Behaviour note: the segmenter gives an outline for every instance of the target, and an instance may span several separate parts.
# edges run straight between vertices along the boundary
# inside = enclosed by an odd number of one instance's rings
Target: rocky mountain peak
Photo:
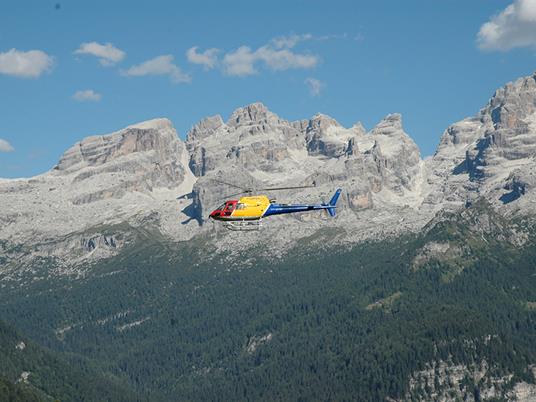
[[[79,170],[85,167],[100,166],[115,160],[129,157],[133,154],[140,153],[151,153],[155,163],[166,159],[166,156],[173,152],[177,152],[182,145],[169,119],[156,119],[135,124],[111,134],[86,137],[67,150],[53,170],[60,172]]]
[[[305,139],[296,125],[280,118],[261,103],[254,103],[235,110],[225,125],[219,115],[203,120],[195,125],[188,135],[186,143],[190,156],[189,166],[195,176],[204,176],[217,168],[239,165],[244,168],[271,171],[277,170],[274,164],[282,161],[289,157],[289,150],[305,150]]]
[[[210,116],[203,119],[193,126],[191,130],[187,134],[186,139],[186,143],[189,149],[192,147],[192,143],[199,141],[205,138],[214,134],[218,129],[222,128],[225,124],[221,116],[219,115],[213,115],[215,116]]]
[[[395,193],[401,195],[408,191],[414,191],[420,172],[420,163],[421,161],[419,148],[409,135],[403,130],[401,115],[396,113],[388,115],[377,124],[371,131],[369,135],[370,139],[374,140],[374,145],[370,152],[370,156],[378,168],[378,172],[385,175],[386,179],[384,184],[388,187]]]
[[[366,134],[367,131],[366,130],[362,123],[358,121],[351,127],[351,130],[355,132],[358,136],[362,136]]]
[[[343,136],[337,135],[342,133],[342,131],[346,131],[336,120],[329,116],[323,114],[317,113],[309,121],[305,130],[305,137],[309,153],[314,154],[320,154],[331,157],[340,156],[344,154],[345,150],[348,146],[348,137],[346,132]]]
[[[186,165],[188,161],[185,147],[168,119],[156,119],[135,124],[111,134],[87,137],[66,151],[55,168],[50,174],[71,182],[70,191],[70,202],[76,205],[82,205],[108,199],[120,199],[132,190],[142,193],[150,193],[156,188],[176,188],[183,182],[188,173]]]
[[[371,130],[370,134],[373,139],[378,142],[386,158],[398,159],[402,159],[405,163],[409,161],[411,165],[419,164],[420,158],[420,152],[418,147],[412,139],[404,130],[402,124],[402,118],[400,114],[394,113],[386,116]]]
[[[280,121],[279,117],[268,109],[265,105],[259,102],[256,102],[240,108],[236,109],[232,114],[226,124],[231,127],[236,127],[253,124],[278,124]]]
[[[174,130],[172,122],[166,118],[157,118],[145,121],[144,121],[128,126],[127,129],[131,128],[134,129],[148,130],[152,129],[157,130],[161,130],[162,133],[164,129],[165,130]]]
[[[179,138],[169,119],[154,119],[129,126],[112,134],[87,137],[73,146],[65,152],[51,174],[59,176],[78,184],[72,202],[76,204],[83,204],[106,198],[121,198],[127,191],[152,192],[154,188],[174,188],[180,185],[188,173],[186,166],[188,159],[184,144]]]
[[[393,113],[395,114],[390,114],[385,117],[377,124],[373,130],[372,134],[382,135],[386,135],[399,134],[403,131],[402,120],[402,116],[398,113]]]
[[[188,152],[168,119],[156,119],[132,125],[111,134],[86,137],[67,150],[53,170],[34,178],[0,183],[0,202],[6,206],[0,213],[0,238],[23,242],[40,243],[38,254],[52,256],[66,256],[75,261],[79,258],[100,258],[110,254],[101,252],[103,247],[113,254],[120,246],[119,237],[112,234],[102,237],[101,245],[98,240],[101,228],[116,225],[156,225],[163,215],[160,231],[171,233],[176,237],[185,236],[189,228],[185,227],[179,231],[174,221],[180,211],[176,197],[190,192],[194,179],[188,167]],[[42,243],[44,239],[52,239],[60,242],[54,246]],[[84,235],[89,230],[92,234]]]
[[[325,114],[317,113],[310,119],[307,128],[307,132],[314,131],[324,134],[331,127],[342,127],[335,119]]]
[[[528,189],[536,186],[536,168],[534,164],[534,155],[536,155],[536,76],[534,74],[509,83],[497,90],[484,108],[475,116],[451,125],[443,135],[437,151],[433,158],[429,163],[433,178],[429,181],[434,183],[430,196],[436,203],[441,196],[448,200],[463,203],[483,193],[490,199],[507,204],[515,202],[520,208],[531,203]]]
[[[482,125],[480,118],[476,117],[471,118],[467,118],[448,127],[442,135],[437,149],[435,155],[437,157],[450,157],[455,150],[450,148],[457,148],[464,147],[472,143],[478,137],[478,133]]]
[[[513,82],[508,83],[496,91],[482,114],[489,114],[496,128],[513,128],[521,123],[519,121],[535,113],[536,108],[536,74],[521,78]]]

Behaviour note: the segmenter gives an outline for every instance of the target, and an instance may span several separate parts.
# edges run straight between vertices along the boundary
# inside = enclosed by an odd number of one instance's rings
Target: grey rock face
[[[486,107],[481,113],[481,120],[490,125],[485,134],[486,141],[481,145],[483,149],[482,154],[485,159],[488,153],[492,153],[491,157],[500,157],[510,160],[532,157],[536,154],[536,139],[531,132],[534,128],[535,119],[536,91],[536,75],[522,78],[496,91]]]
[[[282,123],[278,116],[267,109],[266,106],[261,103],[254,103],[247,106],[235,110],[230,117],[227,123],[230,127],[242,127],[250,125],[253,126],[276,126]]]
[[[449,127],[442,136],[436,155],[428,163],[430,174],[430,182],[434,183],[426,201],[436,204],[446,201],[460,203],[472,198],[477,194],[484,195],[495,202],[501,201],[505,204],[521,198],[526,194],[526,184],[535,182],[536,130],[536,75],[520,79],[497,90],[486,106],[475,117],[466,119]],[[511,183],[514,174],[516,183],[525,183],[521,186]],[[519,204],[523,204],[527,201],[520,200]]]
[[[124,173],[137,176],[142,175],[149,192],[153,186],[160,187],[172,187],[183,180],[185,171],[179,160],[179,156],[183,152],[184,146],[178,139],[170,121],[166,119],[159,119],[136,126],[132,126],[113,134],[108,135],[88,137],[66,151],[54,169],[57,174],[68,174],[76,171],[75,181],[81,182],[101,173]]]
[[[367,135],[360,122],[347,130],[329,116],[318,114],[309,119],[290,122],[280,118],[259,102],[234,111],[226,124],[222,124],[221,119],[199,122],[188,135],[186,143],[191,155],[190,166],[195,175],[204,179],[198,181],[193,191],[194,205],[191,215],[201,222],[206,218],[206,202],[215,206],[217,199],[206,200],[209,189],[224,177],[229,182],[239,184],[250,182],[255,188],[270,187],[276,184],[286,186],[315,184],[318,189],[299,192],[313,199],[325,196],[339,186],[344,188],[345,194],[340,203],[354,212],[374,206],[374,195],[385,190],[377,202],[405,206],[405,200],[396,199],[416,190],[416,181],[420,173],[420,160],[418,147],[403,130],[400,115],[389,115]],[[293,192],[272,195],[290,196]]]
[[[222,166],[240,165],[247,169],[253,169],[258,168],[265,171],[271,171],[275,169],[272,162],[278,162],[288,157],[290,151],[302,149],[305,145],[298,130],[289,123],[268,110],[265,106],[260,103],[257,103],[235,110],[226,124],[218,116],[202,120],[187,134],[186,145],[191,155],[189,165],[193,173],[198,177],[203,176]]]
[[[224,125],[224,123],[220,115],[214,115],[206,118],[202,120],[194,126],[190,132],[189,137],[190,140],[188,144],[191,147],[192,144],[205,138],[215,133],[218,129]]]
[[[425,369],[412,374],[409,381],[409,391],[401,401],[435,401],[446,402],[462,400],[470,402],[491,400],[528,401],[536,394],[536,386],[522,382],[515,384],[514,389],[509,390],[509,384],[512,380],[514,374],[509,374],[502,376],[497,375],[495,363],[484,360],[467,365],[463,364],[456,364],[450,359],[446,361],[440,360],[428,362]],[[475,397],[475,389],[478,389],[478,397]],[[494,336],[488,335],[487,342]],[[468,339],[468,343],[473,341]]]
[[[88,137],[67,150],[53,170],[30,179],[0,180],[0,201],[4,208],[0,210],[0,240],[16,244],[48,241],[74,233],[82,234],[90,228],[125,223],[134,227],[152,224],[165,236],[177,240],[189,239],[198,234],[215,230],[214,225],[205,225],[208,213],[226,199],[240,197],[238,186],[255,190],[263,188],[314,185],[314,188],[277,192],[261,191],[271,198],[283,202],[308,203],[327,201],[337,187],[343,189],[335,219],[328,219],[320,213],[271,218],[265,235],[284,246],[325,226],[344,231],[345,242],[421,229],[439,210],[453,210],[482,197],[510,213],[533,213],[534,189],[536,182],[536,76],[529,76],[499,89],[484,108],[474,117],[465,119],[447,128],[433,157],[421,161],[418,147],[405,132],[400,114],[390,114],[367,132],[359,122],[347,129],[329,116],[318,114],[311,118],[291,122],[281,118],[259,102],[235,110],[226,122],[218,115],[206,118],[194,125],[183,144],[168,120],[158,119],[131,126],[110,135]],[[98,248],[109,254],[116,250],[101,239]],[[247,247],[249,236],[240,243]],[[61,255],[67,255],[63,246]]]
[[[504,190],[508,191],[498,199],[505,204],[512,202],[518,199],[531,189],[534,186],[535,182],[528,183],[523,177],[523,172],[520,170],[513,170],[505,181],[503,188]]]
[[[397,114],[391,114],[385,118],[372,130],[371,134],[374,138],[376,142],[381,148],[383,156],[376,156],[377,161],[382,159],[381,164],[385,165],[385,170],[391,172],[394,177],[390,179],[390,185],[395,191],[399,192],[403,191],[402,188],[411,189],[413,179],[418,175],[420,167],[420,153],[417,146],[411,138],[403,131],[401,115]]]
[[[77,241],[65,243],[62,239],[73,233],[82,233],[90,228],[114,226],[121,223],[138,224],[154,214],[164,217],[161,229],[172,237],[183,237],[191,230],[186,227],[181,228],[182,234],[177,232],[177,226],[168,223],[176,220],[180,211],[178,203],[175,199],[181,192],[190,193],[194,178],[187,165],[189,159],[185,146],[178,138],[168,119],[158,119],[131,126],[110,135],[88,137],[67,150],[56,167],[42,175],[30,179],[0,180],[0,201],[4,207],[0,212],[0,239],[15,244],[49,244],[48,248],[57,250],[46,255],[61,257],[69,256],[68,248],[72,246],[72,255],[79,257],[78,248],[87,251],[81,255],[108,255],[120,249],[109,242],[110,238],[89,238],[85,244],[80,245]],[[92,243],[96,251],[91,253]]]
[[[342,156],[344,152],[346,143],[335,135],[334,134],[338,128],[342,128],[340,124],[332,118],[328,116],[320,114],[317,114],[309,121],[305,130],[305,136],[308,150],[310,154],[318,154],[330,157],[335,157]]]

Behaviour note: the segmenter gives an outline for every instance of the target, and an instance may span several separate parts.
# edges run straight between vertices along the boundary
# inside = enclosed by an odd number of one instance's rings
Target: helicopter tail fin
[[[335,217],[336,213],[335,208],[336,208],[336,204],[340,195],[341,191],[341,189],[337,189],[335,193],[329,202],[327,210],[331,217]]]

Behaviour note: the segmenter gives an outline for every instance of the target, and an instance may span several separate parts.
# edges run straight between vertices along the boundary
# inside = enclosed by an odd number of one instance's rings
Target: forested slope
[[[181,246],[153,238],[140,239],[128,251],[91,267],[84,279],[52,279],[1,291],[0,314],[42,345],[71,356],[70,363],[79,367],[70,374],[87,372],[87,366],[106,374],[110,382],[89,383],[77,390],[71,383],[45,388],[45,377],[39,388],[65,393],[65,400],[74,400],[73,392],[86,393],[86,400],[100,400],[95,392],[119,381],[149,400],[354,400],[379,401],[388,397],[404,400],[430,400],[431,392],[455,392],[469,400],[485,400],[493,384],[493,400],[506,400],[516,383],[535,383],[529,366],[536,363],[536,244],[531,227],[511,221],[499,215],[483,201],[461,211],[439,216],[419,234],[378,242],[366,242],[350,248],[329,247],[330,232],[305,239],[283,259],[254,258],[252,254],[238,259],[215,253],[202,239]],[[453,389],[451,377],[437,370],[437,384],[422,383],[418,374],[442,364],[457,368],[461,375]],[[121,400],[126,394],[112,393],[111,400]],[[1,374],[9,376],[4,363]],[[12,373],[20,376],[21,366]]]

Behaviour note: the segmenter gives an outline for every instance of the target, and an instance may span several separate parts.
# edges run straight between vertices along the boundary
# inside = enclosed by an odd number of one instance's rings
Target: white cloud
[[[186,54],[187,60],[191,63],[203,65],[205,70],[209,70],[215,67],[217,63],[217,54],[220,50],[216,48],[212,48],[208,49],[201,53],[197,52],[198,47],[196,46],[187,50]]]
[[[76,91],[74,95],[72,97],[73,99],[80,102],[89,101],[97,102],[101,100],[102,96],[102,95],[90,89],[86,90],[82,90]]]
[[[173,64],[173,55],[162,55],[149,60],[137,65],[131,67],[127,70],[122,72],[124,75],[129,76],[162,75],[167,75],[175,83],[185,83],[191,81],[191,77],[180,69],[177,65]]]
[[[305,52],[296,52],[294,49],[299,43],[307,41],[324,41],[338,39],[347,39],[349,34],[331,34],[320,36],[316,36],[309,33],[303,34],[292,34],[275,37],[266,44],[256,49],[246,46],[241,46],[234,50],[227,52],[223,57],[221,65],[224,74],[232,76],[245,76],[259,73],[259,68],[263,66],[273,71],[281,71],[291,69],[309,69],[313,68],[321,62],[319,56]],[[192,48],[188,52],[195,53],[196,48]]]
[[[517,3],[520,18],[524,21],[536,22],[536,1],[532,0],[518,0]]]
[[[481,26],[478,35],[478,44],[481,49],[494,50],[508,50],[517,47],[536,47],[536,0],[516,0],[501,12],[493,17],[487,22]]]
[[[126,53],[120,49],[117,48],[110,43],[102,44],[95,42],[90,42],[88,43],[82,43],[78,49],[73,53],[78,54],[87,54],[92,55],[99,58],[100,64],[104,66],[112,66],[125,59]]]
[[[314,67],[318,64],[319,60],[317,56],[306,54],[297,54],[287,49],[275,50],[268,46],[263,46],[256,51],[257,56],[268,65],[271,69],[276,70],[299,69],[306,69]]]
[[[312,96],[316,96],[320,95],[321,92],[325,86],[325,84],[319,80],[314,78],[306,78],[305,83],[309,88],[310,93]]]
[[[308,33],[306,34],[302,34],[300,35],[294,34],[286,36],[280,36],[275,38],[271,41],[275,48],[281,49],[282,48],[292,48],[296,46],[300,42],[313,39],[313,36]]]
[[[4,53],[0,53],[0,74],[4,74],[24,78],[36,78],[45,72],[50,71],[54,63],[54,58],[39,50],[31,50],[26,52],[15,49],[12,49]]]
[[[239,76],[243,76],[250,75],[257,73],[257,71],[254,66],[257,59],[254,53],[248,46],[242,46],[234,51],[226,54],[223,59],[224,71],[227,75]]]
[[[316,39],[320,41],[337,40],[344,40],[349,38],[347,37],[349,37],[347,33],[343,33],[341,34],[329,34],[317,37]]]
[[[347,33],[337,34],[329,34],[318,36],[313,35],[309,33],[305,34],[293,34],[285,36],[280,36],[275,38],[271,40],[271,43],[275,48],[280,49],[286,48],[289,49],[293,48],[301,42],[308,41],[318,41],[341,40],[349,39],[349,35]]]
[[[258,72],[255,65],[260,62],[270,69],[276,71],[281,71],[291,69],[306,69],[315,67],[319,62],[319,58],[315,55],[295,53],[287,48],[281,49],[277,49],[269,45],[265,45],[254,51],[250,48],[246,46],[242,46],[236,50],[228,53],[224,56],[223,63],[224,71],[227,75],[240,76],[252,75]]]
[[[0,152],[11,152],[15,151],[14,147],[7,141],[3,139],[0,138]]]

